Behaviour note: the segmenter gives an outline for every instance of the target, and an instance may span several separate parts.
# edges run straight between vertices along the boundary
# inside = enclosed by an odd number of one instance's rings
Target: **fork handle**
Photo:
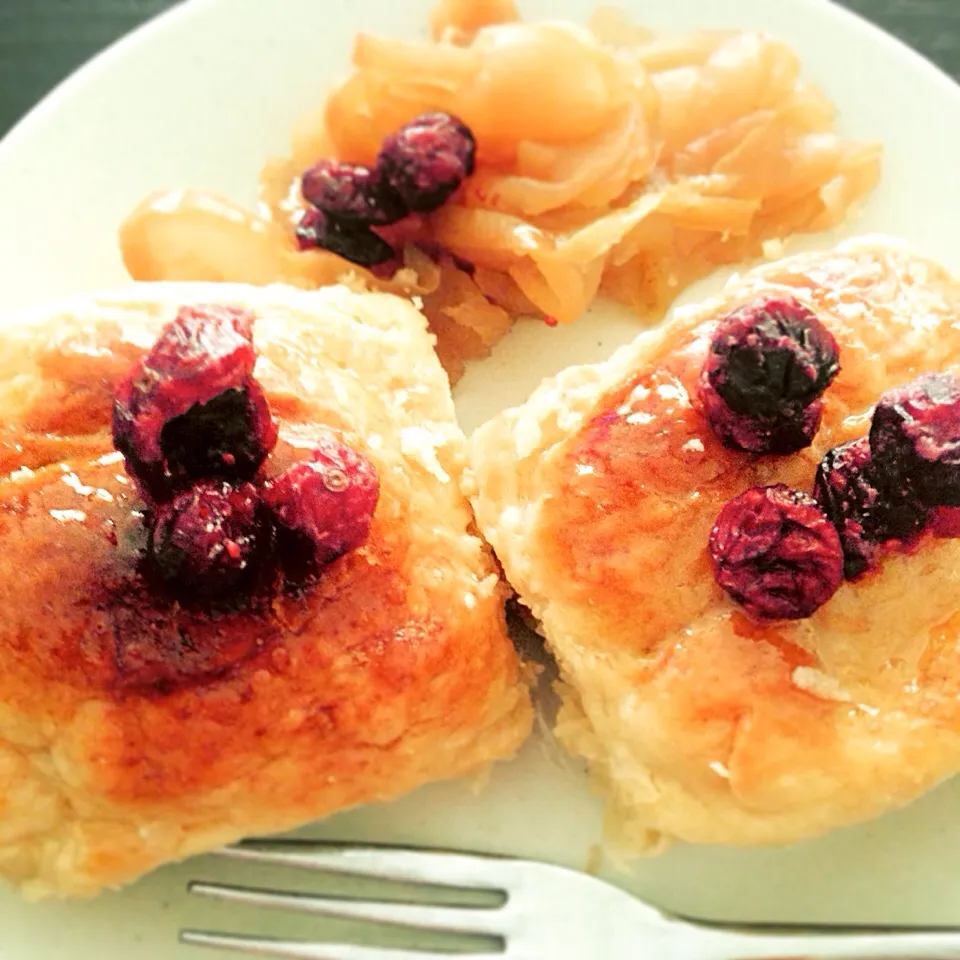
[[[858,932],[811,934],[789,934],[765,932],[713,932],[716,939],[692,960],[958,960],[960,956],[960,931],[945,931],[921,932]]]

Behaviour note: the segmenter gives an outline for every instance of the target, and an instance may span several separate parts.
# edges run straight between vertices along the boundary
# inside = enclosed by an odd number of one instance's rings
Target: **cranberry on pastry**
[[[142,286],[39,313],[3,333],[0,376],[0,605],[0,873],[30,897],[92,895],[157,867],[247,835],[285,830],[356,804],[392,799],[429,781],[466,775],[514,752],[532,728],[528,690],[503,620],[504,588],[458,486],[466,457],[449,390],[421,313],[399,298],[332,288],[316,292],[199,284]]]
[[[955,656],[960,624],[960,541],[933,515],[960,501],[954,452],[960,445],[960,403],[952,403],[960,360],[960,285],[940,267],[883,238],[869,238],[759,267],[731,281],[718,298],[683,311],[601,364],[568,369],[539,388],[526,403],[480,427],[471,440],[477,520],[522,601],[531,609],[559,663],[564,701],[555,732],[569,751],[586,758],[609,797],[612,817],[627,845],[640,850],[664,837],[710,843],[786,843],[875,816],[914,799],[960,768],[960,669]],[[732,449],[697,395],[718,330],[733,314],[758,301],[798,304],[818,321],[806,356],[825,358],[774,382],[793,386],[765,407],[769,389],[725,397],[737,417],[797,416],[804,405],[823,405],[803,448],[791,453]],[[769,371],[764,357],[750,369]]]

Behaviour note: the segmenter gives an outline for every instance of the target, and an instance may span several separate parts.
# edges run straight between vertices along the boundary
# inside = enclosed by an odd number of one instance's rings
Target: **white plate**
[[[150,189],[181,185],[210,188],[252,204],[259,167],[267,156],[283,153],[294,117],[321,99],[326,83],[346,67],[351,37],[359,27],[408,36],[424,24],[430,0],[192,0],[104,54],[54,94],[0,145],[0,296],[4,310],[66,294],[123,282],[114,230],[126,212]],[[960,89],[904,47],[824,0],[620,0],[655,28],[738,27],[766,29],[794,45],[808,72],[839,104],[844,133],[885,141],[885,181],[855,229],[891,231],[960,269],[960,198],[954,190],[960,146]],[[907,811],[785,851],[680,848],[611,876],[650,901],[691,914],[738,919],[960,923],[960,876],[953,852],[960,847],[960,784],[942,788]],[[600,812],[575,764],[561,762],[544,741],[534,740],[518,761],[500,766],[482,795],[461,784],[433,786],[397,804],[358,810],[312,827],[314,835],[460,846],[542,857],[584,867],[599,836]],[[24,905],[10,892],[0,892],[0,960],[51,960],[64,957],[157,960],[196,955],[173,944],[179,925],[249,926],[251,921],[231,909],[189,903],[183,891],[189,877],[223,877],[224,868],[207,858],[158,872],[130,889],[92,903]],[[563,331],[527,324],[513,333],[490,361],[469,373],[457,394],[466,427],[503,405],[522,400],[541,376],[572,362],[604,357],[636,329],[625,317],[601,310],[596,318]],[[565,16],[583,22],[592,10],[591,0],[526,0],[521,7],[532,18]],[[687,300],[717,286],[716,276],[685,296]]]

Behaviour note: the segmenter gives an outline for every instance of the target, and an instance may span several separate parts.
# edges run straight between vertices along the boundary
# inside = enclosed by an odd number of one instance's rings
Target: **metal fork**
[[[233,950],[252,955],[303,960],[433,960],[454,954],[478,960],[775,960],[814,958],[945,960],[960,958],[960,929],[859,928],[828,926],[803,926],[792,928],[734,926],[697,922],[664,914],[615,887],[586,874],[539,862],[445,851],[296,840],[254,840],[224,849],[220,855],[239,860],[416,885],[418,902],[314,895],[200,882],[190,883],[191,893],[252,907],[284,909],[331,918],[358,920],[410,931],[483,936],[487,945],[473,948],[451,944],[411,950],[245,936],[187,930],[180,931],[182,943]],[[421,902],[432,887],[496,894],[494,906],[451,906]]]

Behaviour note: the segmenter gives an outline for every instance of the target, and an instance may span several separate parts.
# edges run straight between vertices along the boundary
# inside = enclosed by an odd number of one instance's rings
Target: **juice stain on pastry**
[[[51,310],[48,319],[6,330],[4,354],[16,375],[0,382],[7,431],[0,436],[0,601],[8,612],[0,626],[0,873],[30,897],[89,896],[159,866],[248,836],[283,831],[357,804],[392,799],[431,781],[474,774],[515,751],[530,732],[532,713],[527,683],[504,623],[505,590],[458,487],[466,458],[449,391],[423,317],[407,300],[335,288],[314,292],[210,285],[190,291],[161,284]],[[260,386],[269,417],[215,423],[206,416],[224,394]],[[118,421],[134,473],[150,480],[137,487],[110,439],[116,392],[124,410]],[[217,457],[183,459],[200,426]],[[190,427],[166,445],[164,427],[185,417]],[[252,357],[246,309],[255,315],[256,358]]]

